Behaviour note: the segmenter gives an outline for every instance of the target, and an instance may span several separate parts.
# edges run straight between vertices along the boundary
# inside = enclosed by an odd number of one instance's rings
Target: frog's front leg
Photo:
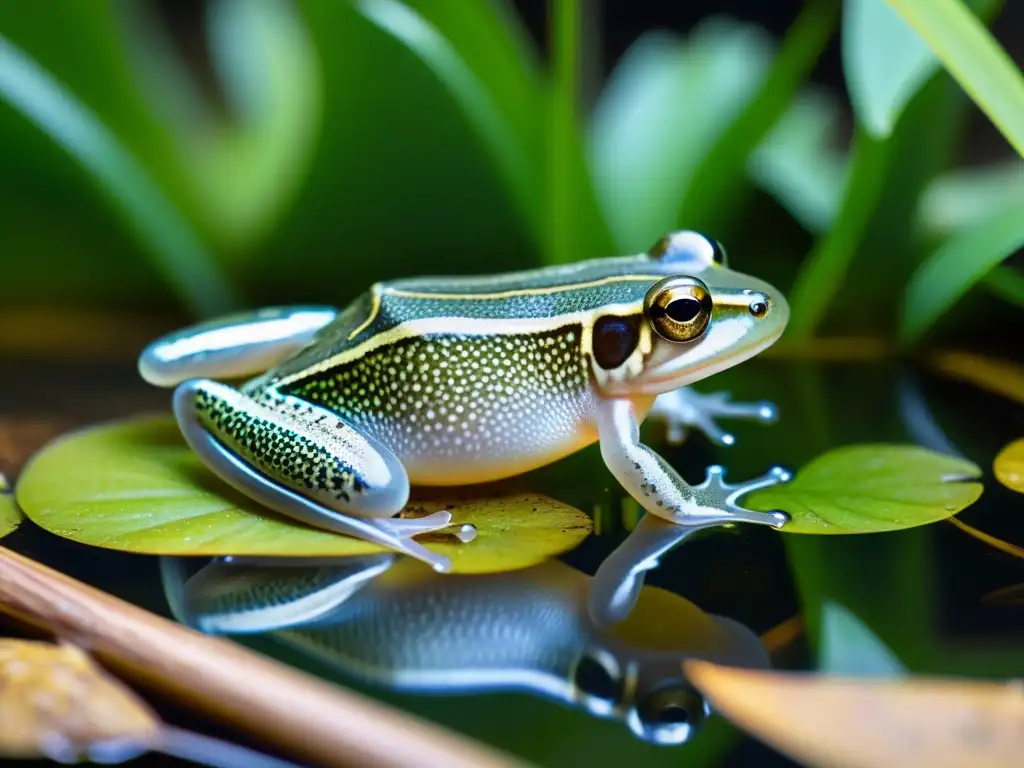
[[[739,418],[756,420],[766,424],[777,420],[777,410],[772,403],[765,401],[749,403],[731,402],[729,392],[718,392],[702,395],[689,386],[658,395],[648,414],[648,418],[665,422],[667,441],[671,444],[683,443],[688,428],[695,427],[705,433],[710,440],[719,445],[732,445],[736,439],[717,425],[715,417]]]
[[[700,486],[689,486],[665,460],[639,441],[639,423],[633,402],[624,398],[605,398],[598,402],[596,420],[602,457],[609,469],[622,485],[647,512],[681,525],[706,525],[710,523],[749,522],[780,528],[789,518],[782,512],[765,513],[744,509],[735,500],[747,492],[788,480],[788,473],[777,467],[764,476],[738,486],[727,486],[722,482],[723,470],[719,467],[709,467],[707,479]]]
[[[406,505],[410,486],[404,467],[386,447],[328,411],[311,404],[269,391],[256,399],[229,386],[208,379],[191,379],[180,384],[174,392],[174,411],[183,435],[191,448],[215,474],[242,493],[273,510],[310,525],[364,539],[423,560],[439,571],[450,570],[449,560],[430,551],[413,540],[412,536],[444,528],[451,522],[450,512],[440,512],[418,519],[390,519]]]

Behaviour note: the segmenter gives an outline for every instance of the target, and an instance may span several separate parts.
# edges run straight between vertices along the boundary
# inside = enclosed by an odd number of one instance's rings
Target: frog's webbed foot
[[[408,479],[401,464],[387,450],[338,419],[310,405],[307,413],[286,402],[287,413],[251,398],[227,386],[208,380],[192,380],[182,383],[174,393],[174,411],[185,440],[206,466],[226,483],[263,506],[308,525],[368,541],[426,562],[437,572],[450,571],[450,560],[423,547],[411,537],[445,528],[451,523],[451,512],[440,511],[421,518],[401,519],[391,517],[403,508],[408,497]]]
[[[725,469],[717,464],[707,468],[706,478],[702,484],[693,487],[696,502],[701,506],[721,510],[723,517],[721,522],[750,522],[768,525],[777,529],[781,528],[790,519],[786,513],[779,511],[767,513],[754,511],[741,506],[736,502],[740,497],[755,490],[790,481],[791,477],[790,473],[781,467],[775,466],[764,475],[736,485],[724,483]]]
[[[639,427],[634,404],[627,399],[612,398],[599,402],[596,417],[601,452],[607,466],[633,498],[648,512],[679,525],[692,526],[746,522],[780,528],[789,518],[782,513],[763,513],[745,509],[736,503],[739,497],[753,490],[788,480],[789,474],[779,467],[764,476],[737,486],[726,485],[722,479],[724,472],[721,467],[710,467],[706,481],[697,486],[690,487],[665,460],[639,440]]]
[[[688,386],[659,395],[648,414],[648,418],[664,421],[666,425],[666,439],[671,444],[681,444],[691,426],[700,430],[714,443],[720,445],[732,445],[736,439],[717,425],[714,417],[749,419],[772,424],[777,418],[777,409],[772,403],[765,401],[746,403],[731,402],[729,392],[718,392],[702,395]]]

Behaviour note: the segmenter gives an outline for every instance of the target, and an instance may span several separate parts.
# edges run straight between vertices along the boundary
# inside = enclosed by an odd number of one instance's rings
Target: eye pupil
[[[677,322],[688,322],[695,318],[701,310],[701,304],[697,299],[690,297],[684,297],[670,302],[665,309],[665,314],[671,319]]]

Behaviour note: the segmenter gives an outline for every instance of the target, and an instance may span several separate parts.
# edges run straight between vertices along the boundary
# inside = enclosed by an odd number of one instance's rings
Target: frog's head
[[[641,316],[598,318],[592,330],[593,357],[603,392],[616,395],[658,394],[685,386],[749,359],[774,343],[784,331],[790,311],[782,293],[763,280],[729,269],[723,248],[715,241],[694,231],[680,231],[662,238],[647,255],[656,273],[665,275],[647,288]]]

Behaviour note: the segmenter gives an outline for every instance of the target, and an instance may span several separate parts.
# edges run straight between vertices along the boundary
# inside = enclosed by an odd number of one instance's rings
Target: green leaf
[[[793,517],[781,530],[790,533],[833,534],[871,533],[897,530],[924,525],[948,518],[974,503],[981,496],[982,484],[957,481],[980,476],[980,469],[969,462],[912,445],[864,444],[837,448],[815,459],[799,470],[792,482],[752,493],[744,503],[752,509],[763,511],[783,510]]]
[[[984,167],[953,170],[933,180],[920,199],[918,215],[923,228],[931,234],[946,235],[983,222],[995,214],[1013,207],[1019,210],[1024,206],[1024,164],[1018,158],[1013,161]]]
[[[747,102],[742,111],[718,137],[698,166],[679,206],[678,226],[714,231],[725,228],[726,223],[742,213],[735,197],[746,177],[745,170],[748,159],[769,132],[786,113],[798,90],[804,83],[832,36],[839,13],[839,4],[833,0],[808,0],[790,28],[757,93]]]
[[[620,252],[636,252],[650,247],[661,235],[676,228],[679,205],[704,157],[762,85],[772,59],[772,42],[761,28],[715,17],[699,25],[684,42],[662,32],[645,34],[623,57],[611,77],[595,109],[591,126],[591,159],[598,195]]]
[[[1024,82],[1020,70],[985,27],[960,0],[887,0],[890,6],[897,11],[925,42],[949,72],[993,122],[1019,154],[1024,155]]]
[[[554,42],[552,81],[549,98],[547,143],[543,150],[547,162],[546,189],[544,194],[547,232],[545,259],[548,263],[560,263],[614,253],[615,247],[597,199],[593,178],[585,155],[583,121],[581,110],[582,51],[586,26],[582,4],[579,0],[567,0],[551,5],[552,38]]]
[[[22,515],[16,504],[14,496],[10,489],[4,476],[0,474],[0,538],[4,537],[15,529],[21,521]]]
[[[855,136],[850,161],[851,168],[834,226],[817,241],[814,248],[801,265],[800,271],[790,293],[791,317],[786,333],[792,339],[803,340],[812,336],[823,318],[836,292],[840,288],[882,194],[888,157],[888,142],[876,140],[861,129]]]
[[[1011,442],[1001,450],[994,461],[994,472],[996,479],[1005,486],[1020,493],[1024,493],[1024,438]]]
[[[920,339],[929,328],[954,305],[956,301],[992,269],[1024,245],[1024,219],[1015,208],[1000,213],[951,237],[926,258],[912,277],[905,293],[900,321],[899,338],[904,343],[913,343]]]
[[[0,36],[0,96],[76,160],[107,195],[110,202],[144,244],[156,267],[190,310],[201,316],[221,312],[238,303],[233,290],[221,274],[212,258],[187,221],[166,196],[147,171],[93,113],[23,52]]]
[[[835,219],[847,181],[848,165],[846,156],[833,146],[840,112],[838,101],[828,91],[809,87],[793,103],[761,143],[748,162],[748,173],[753,181],[772,196],[809,232],[816,235],[827,231]]]
[[[35,455],[21,474],[16,489],[18,503],[32,522],[57,535],[92,546],[158,555],[341,556],[381,552],[385,549],[356,539],[310,528],[273,514],[221,483],[187,447],[172,419],[160,417],[104,425],[58,438]],[[444,509],[453,511],[452,531],[467,523],[475,525],[479,535],[466,545],[443,533],[419,537],[424,546],[451,557],[454,572],[471,573],[512,570],[530,566],[577,545],[590,531],[591,521],[584,513],[538,494],[474,495],[472,489],[452,490],[444,495],[423,493],[414,497],[403,514],[427,513]]]
[[[852,105],[859,121],[874,137],[883,139],[889,136],[907,103],[927,80],[939,69],[939,63],[926,44],[898,13],[884,0],[848,0],[844,5],[844,18],[842,28],[842,49],[844,73]]]
[[[498,98],[488,90],[449,41],[423,16],[410,7],[394,0],[357,0],[355,6],[364,17],[383,31],[400,41],[426,65],[448,90],[484,144],[517,212],[537,242],[542,241],[542,226],[538,196],[540,185],[536,158],[531,157],[523,141],[500,107]]]
[[[904,674],[907,670],[889,648],[851,611],[838,603],[826,600],[822,607],[822,626],[820,640],[821,647],[818,670],[826,674],[852,676],[897,677]]]
[[[310,36],[294,6],[281,0],[251,3],[240,0],[216,0],[208,4],[205,25],[211,67],[228,113],[224,116],[207,98],[149,8],[129,5],[132,34],[127,37],[134,51],[134,64],[149,95],[152,109],[171,130],[182,169],[188,179],[202,225],[221,249],[235,254],[263,238],[289,206],[309,167],[316,141],[323,98],[322,76]]]

